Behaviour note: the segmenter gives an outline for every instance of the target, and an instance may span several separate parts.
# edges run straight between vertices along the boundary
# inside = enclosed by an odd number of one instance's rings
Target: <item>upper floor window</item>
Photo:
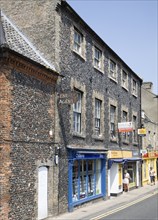
[[[74,50],[81,55],[82,55],[83,51],[82,52],[83,48],[83,35],[80,33],[82,32],[80,32],[76,29],[74,29]]]
[[[115,81],[117,78],[117,74],[116,67],[116,63],[110,59],[110,77],[114,79]]]
[[[123,122],[127,122],[128,120],[128,113],[125,111],[123,111],[122,116],[122,120]],[[127,141],[128,139],[128,132],[123,132],[123,136],[122,136],[124,141]]]
[[[132,82],[132,94],[136,96],[137,96],[137,84],[136,80],[133,79]]]
[[[128,86],[128,75],[123,69],[122,72],[122,87],[126,88],[127,90]]]
[[[81,133],[81,117],[82,101],[82,93],[79,91],[77,91],[77,101],[74,105],[73,103],[73,128],[75,132],[80,133]]]
[[[100,135],[101,120],[101,101],[97,99],[95,99],[95,133],[96,135]]]
[[[136,131],[137,125],[136,127],[137,122],[137,118],[134,114],[133,116],[133,142],[137,142],[137,129]]]
[[[94,65],[96,68],[101,70],[102,68],[102,51],[100,50],[96,47],[94,47]]]
[[[110,105],[110,129],[111,137],[112,139],[116,138],[116,107],[112,105]]]

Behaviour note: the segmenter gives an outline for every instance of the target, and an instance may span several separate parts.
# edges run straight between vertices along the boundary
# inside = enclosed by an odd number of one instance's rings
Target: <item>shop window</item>
[[[75,160],[73,166],[73,178],[72,182],[73,186],[73,190],[72,194],[73,202],[78,201],[91,196],[97,195],[101,193],[101,161],[99,160]]]
[[[136,163],[128,163],[128,169],[127,170],[130,175],[131,179],[130,180],[130,186],[133,187],[131,186],[136,186]]]

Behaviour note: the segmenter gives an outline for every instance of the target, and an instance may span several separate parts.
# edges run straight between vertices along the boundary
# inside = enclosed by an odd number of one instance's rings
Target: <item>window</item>
[[[101,120],[101,101],[97,99],[95,99],[95,134],[98,135],[100,134],[100,130],[101,122],[100,124]]]
[[[133,116],[133,142],[135,142],[136,144],[137,140],[137,134],[136,129],[137,125],[136,127],[137,121],[137,117],[135,116]]]
[[[132,87],[132,94],[136,96],[137,96],[137,83],[133,78]]]
[[[96,46],[94,49],[94,66],[98,69],[102,69],[102,54],[101,50],[99,50]]]
[[[116,80],[116,63],[114,61],[110,60],[110,77],[111,77]]]
[[[75,202],[91,196],[95,196],[96,195],[101,194],[101,160],[99,159],[89,159],[87,160],[75,160],[73,164],[72,183],[73,187],[72,188],[72,198],[73,202]]]
[[[78,91],[77,92],[77,97],[78,95],[77,100],[78,101],[74,104],[73,105],[73,128],[75,132],[80,133],[81,131],[81,111],[82,105],[81,107],[82,101],[81,103],[82,99],[82,93]]]
[[[127,122],[128,118],[127,117],[128,115],[126,111],[123,111],[122,115],[123,113],[122,118],[123,123],[124,122]],[[123,132],[122,136],[124,141],[127,141],[128,139],[128,132]]]
[[[115,127],[116,117],[116,107],[112,105],[110,107],[110,129],[111,137],[112,139],[116,138],[116,131]]]
[[[128,86],[128,75],[123,69],[122,74],[122,87],[126,88],[127,90]]]
[[[83,36],[76,28],[74,31],[74,50],[81,55],[82,55],[83,51],[82,52],[83,42]]]

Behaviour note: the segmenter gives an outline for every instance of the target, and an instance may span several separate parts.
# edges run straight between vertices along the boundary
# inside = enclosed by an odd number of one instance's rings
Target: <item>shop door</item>
[[[131,179],[130,180],[129,186],[131,187],[135,187],[136,185],[136,163],[128,163],[128,169],[127,170],[130,175]]]
[[[48,214],[47,213],[47,208],[48,210],[47,203],[47,191],[48,191],[47,187],[48,171],[47,167],[43,166],[44,167],[40,167],[38,171],[38,218],[39,220],[42,219],[46,218]]]

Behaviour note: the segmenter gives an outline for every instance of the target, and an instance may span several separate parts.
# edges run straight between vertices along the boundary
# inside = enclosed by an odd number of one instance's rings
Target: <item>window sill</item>
[[[110,138],[110,141],[116,143],[118,142],[117,138]]]
[[[112,76],[109,76],[110,80],[111,80],[116,83],[117,83],[119,82],[115,79],[117,78],[113,78]]]
[[[134,93],[131,94],[136,98],[139,97]]]
[[[86,58],[82,55],[76,51],[74,50],[72,51],[80,58],[84,61],[86,61]]]
[[[104,71],[102,69],[98,68],[95,66],[94,65],[94,69],[98,71],[103,74],[104,74]]]
[[[122,140],[122,143],[128,145],[129,143],[130,142],[126,140]]]
[[[81,138],[85,139],[86,137],[86,135],[85,134],[73,132],[72,135],[75,137]]]
[[[133,142],[134,147],[135,146],[138,146],[138,142]]]
[[[128,88],[122,85],[122,89],[123,89],[128,92],[129,91]]]
[[[103,141],[104,139],[102,135],[96,136],[98,135],[92,135],[92,137],[93,139]]]

